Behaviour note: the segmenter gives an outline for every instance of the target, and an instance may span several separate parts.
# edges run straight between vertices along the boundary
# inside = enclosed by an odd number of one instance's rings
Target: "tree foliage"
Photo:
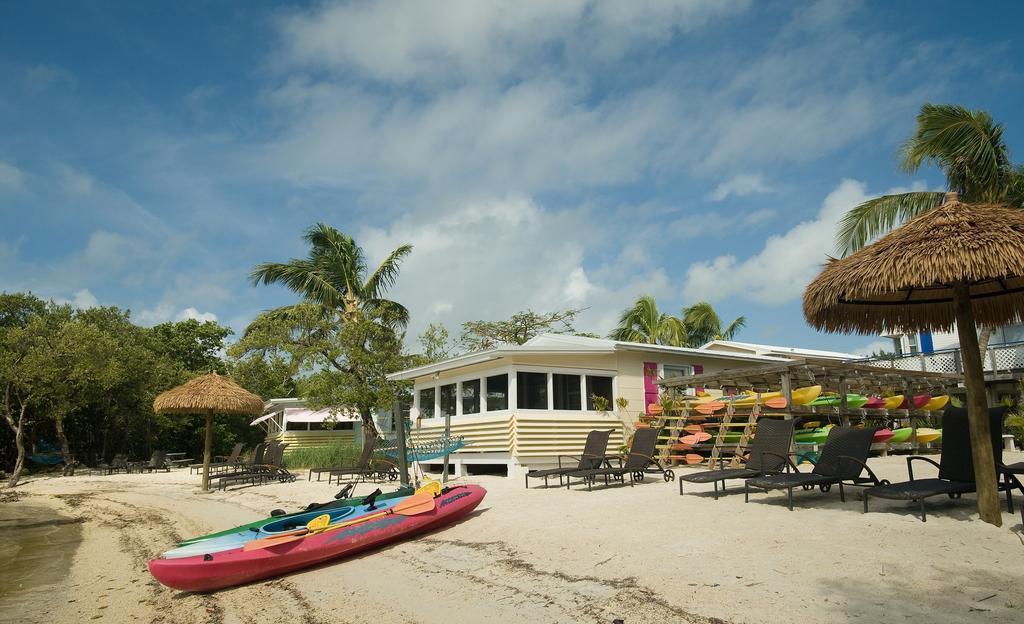
[[[731,339],[745,326],[746,320],[744,316],[738,317],[723,327],[721,318],[710,303],[701,301],[682,309],[679,317],[660,311],[654,298],[646,294],[638,298],[634,305],[623,311],[617,326],[608,336],[614,340],[695,348],[715,339]]]
[[[1019,208],[1024,207],[1024,165],[1014,165],[1010,162],[1009,149],[1003,139],[1004,128],[986,112],[955,105],[924,104],[918,115],[916,132],[901,146],[901,168],[908,173],[915,173],[925,164],[936,166],[945,176],[947,190],[958,192],[962,201],[970,203],[1002,203]],[[841,221],[837,237],[837,247],[844,255],[854,252],[901,223],[940,205],[943,199],[942,192],[909,192],[870,199],[850,210]]]
[[[521,345],[534,337],[544,333],[567,334],[576,334],[574,322],[583,309],[569,309],[545,313],[539,313],[529,310],[515,313],[507,320],[494,321],[476,320],[463,323],[459,344],[466,352],[492,348],[502,344],[510,344]]]

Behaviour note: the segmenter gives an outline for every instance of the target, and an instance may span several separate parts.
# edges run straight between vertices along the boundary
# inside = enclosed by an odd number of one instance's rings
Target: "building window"
[[[486,378],[486,405],[487,411],[499,411],[508,409],[508,374],[492,376]]]
[[[456,384],[447,384],[440,387],[439,404],[440,412],[439,417],[456,416],[456,405],[457,400],[456,391]]]
[[[306,422],[296,422],[288,421],[286,427],[286,431],[309,431],[309,424]]]
[[[595,395],[606,399],[610,410],[614,408],[613,400],[612,385],[613,377],[586,375],[586,382],[587,409],[593,411],[596,409],[593,398]]]
[[[548,409],[547,392],[547,373],[517,372],[517,407],[521,409]]]
[[[557,410],[574,410],[578,411],[582,409],[580,375],[552,374],[553,392],[553,408]]]
[[[435,398],[435,388],[429,388],[420,390],[419,397],[419,414],[421,418],[434,418]]]
[[[663,365],[663,375],[666,380],[674,377],[681,377],[693,374],[693,367],[686,365]]]
[[[475,379],[462,382],[462,412],[464,415],[469,414],[475,414],[480,412],[480,379]]]

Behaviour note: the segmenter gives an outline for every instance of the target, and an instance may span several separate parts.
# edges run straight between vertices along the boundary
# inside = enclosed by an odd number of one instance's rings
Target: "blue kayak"
[[[264,538],[304,528],[308,522],[321,515],[329,514],[332,524],[339,522],[352,520],[369,514],[378,513],[403,501],[407,496],[377,501],[372,510],[368,505],[347,506],[324,510],[317,510],[288,516],[280,520],[268,522],[259,527],[201,540],[183,545],[163,553],[161,556],[166,559],[182,558],[214,553],[241,548],[248,542],[255,539]]]

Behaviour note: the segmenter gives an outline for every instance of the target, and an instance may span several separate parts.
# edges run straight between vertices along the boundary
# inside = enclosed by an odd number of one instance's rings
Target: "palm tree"
[[[609,337],[615,340],[672,346],[698,347],[716,338],[731,339],[745,324],[745,317],[738,317],[723,329],[721,319],[710,303],[702,301],[682,309],[682,319],[666,313],[659,312],[654,297],[640,296],[633,306],[622,313],[618,326],[613,330]]]
[[[957,192],[962,201],[970,203],[1003,203],[1013,207],[1024,208],[1024,165],[1013,166],[1009,158],[1009,149],[1003,140],[1003,126],[993,120],[988,113],[954,105],[924,104],[917,117],[917,130],[901,148],[901,169],[914,174],[924,163],[935,164],[945,174],[947,190]],[[871,199],[850,210],[842,219],[837,237],[837,246],[844,255],[854,252],[902,222],[939,206],[943,200],[944,192],[910,192]],[[984,327],[979,338],[982,352],[986,351],[992,328]]]
[[[611,339],[621,341],[678,346],[685,335],[681,321],[677,318],[666,313],[659,312],[654,296],[645,295],[638,298],[632,307],[623,311],[617,326],[609,335]]]
[[[682,323],[686,333],[686,346],[698,347],[716,339],[731,340],[745,325],[746,321],[745,316],[736,317],[728,326],[723,328],[721,319],[710,303],[701,301],[682,309]]]
[[[364,252],[351,237],[326,224],[318,223],[307,230],[302,238],[310,245],[309,257],[302,259],[293,259],[283,263],[263,263],[254,268],[250,276],[254,285],[280,283],[302,296],[304,303],[317,306],[325,312],[338,314],[344,323],[363,315],[377,319],[390,327],[403,328],[408,324],[409,312],[403,305],[382,296],[397,278],[401,262],[412,250],[412,245],[402,245],[391,252],[369,276]],[[279,310],[286,314],[294,305]]]
[[[958,193],[962,201],[970,203],[1004,203],[1017,207],[1024,207],[1024,166],[1013,166],[1009,159],[1009,148],[1003,141],[1003,126],[992,119],[988,113],[953,105],[924,104],[917,118],[917,130],[901,148],[901,168],[908,173],[916,173],[924,163],[935,164],[945,175],[947,189]],[[837,247],[845,255],[859,249],[875,238],[889,231],[896,225],[940,205],[945,193],[924,191],[888,195],[869,200],[850,210],[842,219],[837,237]]]

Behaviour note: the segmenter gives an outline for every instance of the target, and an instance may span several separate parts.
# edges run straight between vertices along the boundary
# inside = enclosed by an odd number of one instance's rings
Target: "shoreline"
[[[483,485],[489,493],[472,517],[414,540],[396,543],[380,550],[270,580],[208,594],[181,593],[159,585],[148,573],[146,562],[182,539],[265,517],[275,507],[291,510],[331,498],[337,488],[305,480],[198,495],[195,478],[178,471],[151,475],[85,476],[34,480],[18,488],[26,504],[54,506],[63,516],[82,519],[82,539],[67,577],[64,604],[54,595],[40,610],[51,611],[44,619],[18,621],[146,621],[171,624],[298,621],[308,624],[340,624],[372,621],[435,624],[466,624],[484,621],[598,623],[690,622],[704,624],[775,622],[781,618],[826,622],[928,618],[932,622],[1018,622],[1024,617],[1022,546],[1019,518],[1005,513],[1001,530],[977,521],[972,498],[960,501],[932,500],[927,524],[918,521],[911,506],[881,504],[869,514],[860,513],[855,487],[844,505],[835,493],[797,493],[797,511],[787,511],[783,496],[759,495],[746,505],[739,487],[713,502],[706,487],[694,486],[681,498],[675,483],[647,482],[637,486],[567,492],[558,488],[524,490],[519,480],[480,476],[459,480]],[[871,460],[881,478],[900,478],[905,471],[901,457]],[[367,495],[377,484],[360,484],[356,495]]]

